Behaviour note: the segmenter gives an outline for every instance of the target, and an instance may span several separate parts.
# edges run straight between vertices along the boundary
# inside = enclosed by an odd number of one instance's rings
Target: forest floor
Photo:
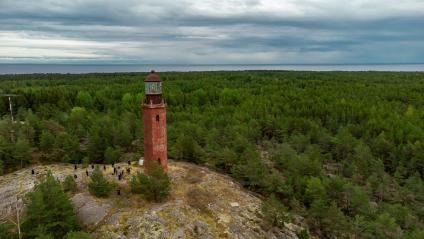
[[[100,165],[103,171],[121,192],[120,196],[115,189],[108,198],[96,198],[88,193],[87,185],[89,178],[86,174],[86,170],[91,174],[92,170],[91,165],[86,169],[80,166],[75,171],[73,165],[65,164],[44,165],[20,170],[0,177],[0,212],[4,215],[8,214],[13,215],[13,207],[17,195],[23,195],[32,189],[38,179],[50,171],[61,181],[68,175],[77,175],[78,191],[70,195],[79,219],[86,230],[96,238],[114,239],[133,238],[297,238],[295,232],[302,228],[289,223],[285,229],[269,228],[265,227],[260,212],[261,199],[243,188],[229,177],[199,166],[182,162],[170,162],[168,171],[172,182],[172,188],[170,196],[163,203],[150,203],[146,201],[139,195],[135,195],[130,192],[129,183],[131,176],[143,170],[141,166],[122,163],[116,165],[121,170],[125,170],[124,179],[119,181],[113,174],[113,169],[110,165],[106,165],[106,170]],[[36,175],[31,175],[31,169],[35,169]],[[131,168],[131,174],[127,173],[127,168]]]

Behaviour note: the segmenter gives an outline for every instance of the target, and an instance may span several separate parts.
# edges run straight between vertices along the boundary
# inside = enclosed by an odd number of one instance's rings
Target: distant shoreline
[[[198,64],[194,65],[186,64],[20,64],[2,63],[0,66],[0,75],[13,74],[76,74],[99,73],[138,73],[149,72],[152,68],[159,72],[186,72],[219,71],[321,71],[326,72],[330,71],[363,72],[371,71],[384,72],[424,72],[424,64],[413,63],[409,64],[227,64]]]

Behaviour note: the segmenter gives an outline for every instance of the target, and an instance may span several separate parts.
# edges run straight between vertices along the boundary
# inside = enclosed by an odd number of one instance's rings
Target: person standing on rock
[[[33,168],[31,171],[32,176],[33,175],[35,175],[35,170]]]
[[[106,170],[106,165],[103,165],[103,168],[105,172]]]
[[[74,164],[74,170],[77,170],[77,166],[78,165]]]
[[[87,169],[86,172],[86,176],[89,176],[89,173]]]

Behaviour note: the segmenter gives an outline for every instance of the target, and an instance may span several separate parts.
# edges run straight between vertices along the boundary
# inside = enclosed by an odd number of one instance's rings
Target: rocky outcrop
[[[2,176],[0,176],[0,215],[6,215],[10,214],[13,207],[16,201],[16,197],[23,198],[26,193],[32,190],[38,180],[49,172],[50,170],[57,179],[62,180],[68,175],[74,173],[71,165],[66,165],[54,164],[56,165],[42,166],[36,166],[17,171],[13,173]],[[30,173],[34,169],[35,174]],[[81,179],[77,179],[78,183]]]
[[[168,199],[161,203],[149,203],[140,196],[131,194],[128,185],[130,175],[126,175],[125,180],[119,181],[111,175],[111,167],[107,168],[105,172],[116,184],[121,190],[121,196],[114,192],[107,198],[102,199],[93,197],[87,192],[86,185],[88,179],[85,173],[85,169],[74,170],[72,165],[55,165],[34,167],[40,176],[50,170],[61,180],[67,175],[77,174],[79,189],[71,198],[81,224],[96,238],[113,239],[166,238],[199,238],[203,239],[222,238],[298,238],[289,224],[284,230],[274,228],[269,230],[264,230],[260,211],[261,199],[255,195],[245,190],[237,183],[227,176],[214,172],[206,168],[187,163],[177,162],[170,162],[168,172],[172,179],[172,192]],[[31,190],[38,177],[31,175],[31,169],[25,169],[16,173],[0,177],[0,210],[5,210],[18,192],[19,184],[21,192]],[[131,174],[143,170],[137,166],[131,166]],[[125,170],[128,166],[120,163],[121,170]]]

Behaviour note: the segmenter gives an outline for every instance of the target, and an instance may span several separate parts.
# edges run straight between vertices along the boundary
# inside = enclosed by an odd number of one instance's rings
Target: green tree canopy
[[[47,235],[51,235],[54,239],[61,239],[70,231],[79,229],[75,213],[68,197],[63,190],[60,182],[55,179],[50,171],[42,180],[39,184],[36,185],[33,192],[28,193],[28,199],[27,212],[22,225],[23,232],[26,238],[31,238],[38,237],[40,233]]]
[[[92,97],[89,92],[79,91],[76,97],[76,103],[78,106],[82,106],[86,108],[90,108],[93,104],[94,102]]]

